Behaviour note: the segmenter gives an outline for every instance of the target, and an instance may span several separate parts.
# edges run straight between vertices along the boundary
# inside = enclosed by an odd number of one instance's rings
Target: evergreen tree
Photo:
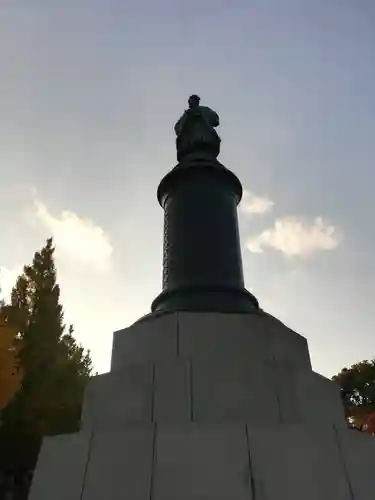
[[[21,382],[21,371],[18,369],[17,354],[14,344],[17,336],[17,329],[10,320],[12,317],[12,306],[0,305],[0,413],[13,397],[16,391],[19,390]]]
[[[54,260],[54,245],[51,237],[40,252],[35,253],[32,265],[24,267],[23,273],[18,279],[11,295],[11,304],[16,312],[14,317],[19,333],[16,340],[19,367],[23,374],[21,387],[11,402],[2,413],[0,432],[0,455],[12,469],[12,474],[18,484],[24,481],[25,476],[35,467],[42,436],[70,432],[78,430],[84,389],[92,372],[90,353],[84,351],[83,347],[77,344],[73,336],[73,327],[66,328],[63,319],[63,310],[60,301],[60,289],[56,281],[56,270]]]

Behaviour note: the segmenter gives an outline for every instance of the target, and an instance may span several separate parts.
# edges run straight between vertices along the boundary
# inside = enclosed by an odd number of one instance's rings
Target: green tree
[[[350,426],[364,431],[375,436],[375,359],[373,360],[365,360],[355,364],[348,368],[343,368],[333,379],[341,386],[341,394],[348,422]]]
[[[25,477],[34,469],[43,436],[78,431],[84,389],[92,373],[92,364],[89,350],[85,352],[82,346],[78,345],[73,336],[73,327],[66,328],[62,306],[60,302],[60,288],[56,281],[53,241],[50,237],[42,249],[34,255],[32,265],[24,267],[23,274],[18,278],[11,295],[11,304],[15,312],[13,320],[17,323],[19,333],[16,340],[19,368],[22,372],[22,383],[20,389],[1,415],[0,439],[0,462],[3,457],[3,469],[8,464],[17,484],[25,483]]]

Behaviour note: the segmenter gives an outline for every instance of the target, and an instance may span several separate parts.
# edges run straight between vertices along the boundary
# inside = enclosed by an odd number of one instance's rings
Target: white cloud
[[[239,207],[242,213],[247,214],[245,215],[261,214],[269,212],[273,209],[274,202],[265,196],[256,196],[249,191],[244,189],[242,199]]]
[[[315,218],[310,224],[297,217],[290,216],[276,219],[273,227],[264,231],[259,235],[248,240],[246,246],[252,253],[263,253],[265,247],[269,247],[277,250],[289,257],[308,257],[318,250],[332,250],[336,248],[340,241],[340,236],[335,226],[327,224],[322,217]]]
[[[22,272],[22,267],[20,266],[16,268],[12,269],[2,266],[0,266],[0,299],[5,299],[7,302],[10,298],[11,290],[15,284],[18,277]]]
[[[47,208],[42,202],[35,200],[34,202],[37,218],[48,228],[52,235],[56,244],[58,250],[66,253],[80,262],[91,265],[99,270],[106,271],[109,267],[113,248],[108,237],[102,228],[98,226],[92,221],[88,219],[83,219],[74,213],[66,210],[62,211],[60,215],[56,217],[50,214]]]

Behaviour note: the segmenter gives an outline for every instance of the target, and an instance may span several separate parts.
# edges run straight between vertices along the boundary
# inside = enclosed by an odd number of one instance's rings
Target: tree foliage
[[[341,386],[341,394],[345,409],[347,419],[350,426],[364,431],[375,436],[375,359],[373,360],[365,360],[355,364],[348,368],[343,368],[340,373],[332,378]]]
[[[17,366],[17,354],[14,345],[17,334],[17,330],[10,320],[12,313],[11,307],[4,304],[0,304],[0,412],[6,406],[20,386],[21,373]]]
[[[73,326],[66,327],[60,297],[60,288],[56,281],[56,269],[54,261],[54,245],[51,237],[39,252],[35,253],[32,264],[24,267],[23,273],[19,276],[11,294],[11,302],[13,313],[12,322],[17,326],[18,334],[15,340],[18,366],[22,373],[21,386],[1,415],[0,440],[0,467],[10,469],[16,481],[22,482],[27,474],[34,468],[43,436],[78,431],[84,389],[92,372],[91,352],[85,352],[82,346],[78,345],[73,336]]]

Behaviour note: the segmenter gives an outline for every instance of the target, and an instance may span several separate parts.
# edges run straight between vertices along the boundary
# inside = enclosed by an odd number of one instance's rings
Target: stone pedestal
[[[193,313],[177,312],[152,316],[114,334],[111,372],[93,378],[87,389],[83,406],[81,430],[78,434],[46,438],[43,443],[30,494],[30,500],[299,500],[373,500],[375,493],[375,439],[356,431],[347,429],[338,386],[312,371],[306,340],[266,313],[258,311],[250,314]]]

